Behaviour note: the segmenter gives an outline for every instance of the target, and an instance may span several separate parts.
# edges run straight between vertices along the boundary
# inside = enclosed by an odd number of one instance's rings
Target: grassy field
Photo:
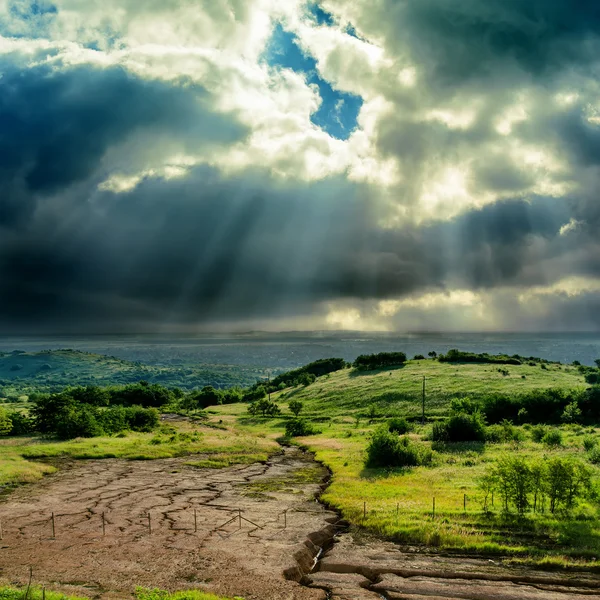
[[[171,593],[156,589],[153,590],[138,588],[135,594],[136,600],[237,600],[217,596],[194,590]],[[43,596],[46,600],[86,600],[85,598],[67,595],[50,591],[44,591],[38,587],[31,587],[28,591],[27,598],[30,600],[42,600]],[[7,587],[0,587],[0,600],[22,600],[25,598],[26,590],[5,586]]]
[[[448,414],[450,399],[465,396],[475,397],[488,392],[515,394],[541,388],[573,389],[585,387],[582,377],[575,368],[549,364],[546,371],[538,366],[507,366],[509,375],[500,374],[497,366],[474,364],[442,364],[432,361],[410,361],[405,367],[390,371],[357,374],[347,369],[321,378],[309,386],[274,394],[272,398],[280,404],[282,415],[271,419],[249,417],[245,405],[213,407],[209,412],[248,433],[276,438],[282,434],[290,414],[287,403],[294,398],[304,403],[303,414],[319,431],[318,435],[296,439],[316,454],[317,458],[331,469],[334,478],[322,499],[339,510],[354,525],[400,543],[460,552],[533,558],[537,561],[561,564],[585,560],[589,567],[600,552],[600,513],[597,501],[586,501],[568,514],[527,514],[521,517],[503,512],[498,499],[484,511],[482,492],[478,489],[478,480],[497,459],[507,453],[529,457],[574,456],[586,461],[583,436],[600,437],[598,430],[576,426],[562,426],[563,446],[550,448],[532,440],[528,428],[519,428],[525,441],[519,443],[453,444],[436,448],[431,466],[406,469],[366,469],[364,465],[369,436],[376,426],[391,416],[419,417],[421,413],[421,390],[423,374],[427,382],[427,416],[438,418]],[[411,435],[412,440],[429,445],[430,424],[417,425]],[[596,485],[600,484],[600,470],[594,468]],[[367,416],[374,405],[376,413]],[[432,510],[435,496],[435,518]]]
[[[319,379],[308,387],[300,387],[285,394],[284,401],[295,399],[303,401],[313,417],[362,412],[373,406],[382,413],[402,415],[408,417],[421,415],[423,377],[426,377],[426,410],[428,416],[438,416],[447,413],[450,398],[469,396],[475,399],[482,394],[493,392],[516,394],[543,388],[577,389],[585,387],[584,378],[576,368],[563,365],[549,365],[543,370],[540,365],[533,366],[525,365],[454,364],[442,363],[432,360],[410,361],[403,367],[390,370],[370,372],[359,372],[349,369],[336,372]]]
[[[84,438],[63,442],[45,440],[39,437],[23,438],[18,437],[0,439],[0,487],[35,481],[44,475],[55,471],[54,467],[36,459],[61,458],[86,459],[119,458],[134,460],[146,460],[199,454],[198,460],[190,462],[196,466],[221,468],[219,467],[265,460],[279,448],[274,441],[257,435],[245,434],[225,428],[207,427],[184,421],[162,426],[159,431],[152,433],[129,433],[123,436]]]

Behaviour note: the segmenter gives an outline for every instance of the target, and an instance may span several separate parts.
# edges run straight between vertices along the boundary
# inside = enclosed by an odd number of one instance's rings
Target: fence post
[[[494,492],[492,491],[491,498],[491,502],[493,508],[494,505]]]
[[[466,494],[464,494],[463,499],[463,507],[465,514],[466,512]]]
[[[288,528],[287,527],[287,510],[288,509],[284,510],[284,529]]]
[[[241,530],[242,526],[242,522],[241,509],[238,509],[239,529],[240,528]]]
[[[433,508],[432,513],[432,518],[435,519],[435,497],[433,497],[432,508]]]
[[[194,509],[194,532],[197,532],[197,511],[198,510]]]
[[[102,534],[104,537],[106,533],[105,528],[105,514],[103,511],[101,516],[102,518]]]
[[[147,515],[148,521],[148,525],[150,535],[152,532],[151,513],[149,511]]]
[[[366,519],[366,500],[363,504],[363,518]]]
[[[3,540],[3,534],[2,523],[0,520],[0,540]]]
[[[52,536],[53,540],[56,536],[55,535],[55,515],[53,511],[51,515],[52,532]]]

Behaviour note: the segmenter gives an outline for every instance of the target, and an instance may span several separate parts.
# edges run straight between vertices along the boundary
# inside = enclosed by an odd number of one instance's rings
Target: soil
[[[304,587],[283,577],[283,572],[299,580],[297,554],[306,553],[307,533],[320,531],[338,518],[314,500],[327,473],[306,454],[296,449],[286,449],[266,463],[220,469],[198,469],[185,464],[202,457],[148,461],[101,460],[72,462],[37,484],[19,488],[0,503],[3,539],[0,543],[0,578],[13,584],[26,585],[32,566],[34,583],[75,594],[102,598],[129,597],[136,586],[174,590],[193,588],[251,599],[321,600],[324,596],[324,591]],[[102,514],[105,518],[105,535],[102,526]],[[52,529],[52,512],[54,516],[54,537]]]
[[[411,552],[356,531],[343,533],[344,523],[315,500],[328,473],[300,449],[287,448],[267,462],[215,470],[198,468],[185,464],[202,457],[141,462],[113,460],[79,461],[61,465],[62,470],[37,484],[17,489],[0,503],[3,539],[0,543],[0,579],[16,585],[26,585],[32,568],[33,583],[74,594],[103,599],[130,597],[136,586],[174,590],[193,588],[253,600],[366,600],[386,598],[392,600],[600,600],[600,577],[589,573],[551,573],[507,566],[493,560]]]

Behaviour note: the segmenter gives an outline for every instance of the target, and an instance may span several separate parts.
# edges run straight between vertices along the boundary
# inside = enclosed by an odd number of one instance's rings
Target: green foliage
[[[122,388],[118,388],[112,391],[111,396],[110,403],[128,406],[138,406],[159,408],[168,404],[174,400],[174,396],[170,390],[158,384],[150,384],[145,381],[141,381],[135,384],[128,385]]]
[[[476,411],[470,414],[463,412],[459,412],[452,414],[444,423],[435,423],[432,432],[432,440],[436,442],[449,443],[475,441],[486,442],[486,427],[485,422],[480,412]]]
[[[78,402],[88,404],[95,406],[108,406],[111,400],[111,395],[108,390],[95,386],[88,386],[86,387],[77,387],[66,391],[63,393],[67,393]]]
[[[391,367],[403,365],[407,359],[406,354],[402,352],[382,352],[382,353],[367,355],[361,355],[357,357],[353,364],[353,367],[358,370],[372,370],[383,369]]]
[[[596,437],[589,436],[585,436],[582,441],[584,450],[588,452],[592,451],[597,445],[597,441],[598,441]]]
[[[390,432],[386,427],[382,426],[375,430],[367,447],[367,451],[366,466],[371,468],[390,467],[412,467],[420,465],[429,464],[432,459],[432,452],[426,446],[413,443],[408,437],[401,437]]]
[[[314,435],[318,432],[304,419],[298,418],[287,420],[285,428],[285,433],[286,437],[306,436],[310,435]]]
[[[201,410],[211,406],[218,405],[222,403],[223,394],[220,390],[216,390],[213,386],[205,386],[199,391],[195,391],[191,392],[181,400],[181,406],[188,410]]]
[[[451,349],[445,355],[441,354],[438,358],[439,362],[460,363],[486,363],[497,364],[520,365],[522,364],[519,358],[511,357],[504,355],[490,355],[486,353],[479,354],[460,351],[456,349]]]
[[[298,400],[295,400],[295,399],[290,401],[288,406],[290,410],[297,418],[303,408],[303,403]]]
[[[499,425],[492,425],[487,427],[486,434],[486,441],[494,443],[521,442],[525,440],[525,435],[521,430],[514,426],[512,422],[505,420]]]
[[[243,396],[243,402],[254,403],[266,397],[267,393],[263,386],[254,387],[246,390]]]
[[[506,512],[513,508],[521,515],[531,508],[535,511],[544,510],[546,500],[548,501],[550,512],[554,513],[560,509],[570,510],[581,500],[593,494],[590,469],[581,462],[566,458],[554,457],[544,461],[529,461],[520,456],[504,456],[496,462],[480,481],[480,489],[484,490],[487,498],[488,491],[497,491],[501,498]]]
[[[395,433],[400,435],[404,435],[408,433],[412,430],[411,424],[404,418],[393,418],[388,421],[388,429],[391,433]]]
[[[418,354],[413,357],[413,360],[425,360],[425,358],[422,354]]]
[[[561,420],[565,423],[577,423],[581,421],[582,412],[576,401],[568,404],[565,408],[561,417]]]
[[[5,435],[10,434],[13,428],[13,424],[10,416],[8,412],[4,408],[0,407],[0,435]]]
[[[189,590],[173,593],[157,589],[149,589],[137,587],[135,591],[135,596],[136,600],[229,600],[226,598],[196,590]],[[236,597],[230,600],[244,600]]]
[[[12,423],[12,428],[9,435],[16,436],[27,435],[33,433],[35,429],[33,419],[27,414],[21,412],[13,411],[7,413]]]
[[[74,596],[68,596],[61,593],[54,592],[47,590],[42,591],[42,589],[36,586],[32,586],[29,590],[28,596],[29,600],[42,600],[43,597],[47,600],[86,600],[86,599]],[[24,600],[25,596],[25,590],[8,587],[0,587],[0,600]]]
[[[542,443],[542,441],[547,434],[549,430],[548,426],[541,425],[537,425],[531,428],[531,436],[533,441],[538,443]]]
[[[551,429],[546,433],[542,439],[542,443],[548,446],[552,447],[556,447],[561,446],[563,441],[562,438],[562,432],[558,429]]]
[[[280,408],[275,402],[271,401],[267,398],[263,398],[251,403],[248,408],[248,412],[252,415],[255,416],[259,414],[265,417],[272,417],[276,416],[280,414]]]
[[[338,358],[326,358],[312,362],[298,369],[293,370],[280,374],[273,379],[268,385],[271,392],[288,387],[294,387],[300,385],[307,386],[314,382],[317,378],[340,370],[346,368],[346,363],[344,359]],[[263,384],[256,384],[253,388],[261,386]]]

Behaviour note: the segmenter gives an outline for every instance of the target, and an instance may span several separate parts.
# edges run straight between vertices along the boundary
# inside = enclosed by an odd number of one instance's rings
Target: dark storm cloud
[[[499,71],[514,65],[534,76],[544,75],[554,68],[565,66],[584,67],[596,58],[600,28],[600,5],[594,0],[463,0],[454,3],[443,0],[381,0],[376,4],[377,12],[370,9],[374,19],[381,19],[378,25],[390,47],[409,47],[410,54],[418,64],[429,66],[431,74],[440,82],[454,84],[475,77],[497,76]]]
[[[170,85],[155,81],[145,81],[119,68],[100,69],[88,66],[59,70],[43,67],[19,69],[9,64],[0,65],[0,219],[0,225],[17,221],[31,213],[39,197],[63,191],[71,184],[88,179],[101,165],[101,160],[109,149],[123,142],[139,131],[168,135],[195,146],[212,142],[231,142],[245,136],[245,129],[231,118],[215,114],[208,105],[206,92],[200,87]]]
[[[367,189],[339,178],[312,183],[280,183],[263,171],[249,171],[233,178],[209,167],[198,167],[182,180],[147,179],[128,194],[97,193],[59,235],[49,231],[47,222],[39,218],[26,233],[15,233],[0,241],[0,281],[14,293],[0,297],[1,327],[41,326],[60,329],[66,326],[103,331],[111,328],[141,329],[160,324],[234,322],[314,314],[324,302],[346,299],[361,300],[396,298],[453,285],[483,290],[505,285],[525,286],[553,281],[562,274],[530,269],[555,244],[559,256],[573,249],[557,235],[571,214],[564,203],[540,198],[531,203],[516,199],[469,212],[452,221],[401,229],[380,230],[370,212]]]

